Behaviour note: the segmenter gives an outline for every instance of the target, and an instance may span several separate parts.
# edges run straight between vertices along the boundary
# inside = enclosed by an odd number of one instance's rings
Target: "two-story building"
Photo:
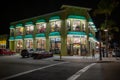
[[[89,55],[92,49],[94,49],[96,46],[96,42],[97,42],[95,38],[96,28],[89,14],[90,8],[86,8],[74,6],[64,5],[62,7],[61,5],[61,10],[47,14],[34,17],[10,23],[10,33],[9,44],[10,49],[15,51],[18,52],[25,48],[35,48],[33,49],[39,48],[42,50],[52,51],[55,53],[61,52],[62,55],[81,55],[79,56],[85,55]]]

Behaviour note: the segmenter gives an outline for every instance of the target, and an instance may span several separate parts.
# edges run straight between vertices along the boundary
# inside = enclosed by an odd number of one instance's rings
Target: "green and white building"
[[[78,7],[74,6],[64,5],[62,7],[61,5],[61,10],[54,12],[38,16],[22,20],[17,21],[15,22],[11,22],[10,25],[11,25],[10,28],[9,47],[10,49],[16,51],[16,52],[20,52],[22,49],[29,48],[35,48],[33,49],[39,48],[43,50],[52,51],[55,53],[61,52],[62,55],[75,55],[82,56],[86,54],[85,51],[84,53],[85,49],[88,53],[87,54],[91,54],[92,48],[93,50],[96,46],[96,42],[97,42],[95,38],[96,32],[97,31],[93,21],[92,20],[88,12],[92,9],[88,8]]]

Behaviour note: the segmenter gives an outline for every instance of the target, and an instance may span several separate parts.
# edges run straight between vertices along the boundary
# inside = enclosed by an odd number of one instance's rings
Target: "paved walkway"
[[[61,61],[71,61],[75,62],[73,61],[78,62],[112,62],[110,61],[115,62],[120,62],[120,56],[119,58],[111,57],[105,57],[101,59],[103,60],[99,60],[99,56],[94,57],[90,56],[89,57],[85,56],[62,56],[60,60],[60,56],[58,55],[54,55],[53,57],[49,58],[41,59],[44,60],[48,60]],[[20,54],[16,54],[14,55],[9,55],[11,56],[8,55],[4,56],[0,56],[2,58],[12,57],[10,58],[20,56]]]

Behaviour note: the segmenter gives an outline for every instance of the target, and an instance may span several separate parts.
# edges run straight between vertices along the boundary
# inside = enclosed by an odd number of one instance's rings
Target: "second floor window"
[[[23,27],[19,27],[17,28],[16,29],[16,35],[23,35]]]
[[[14,32],[15,30],[14,29],[10,29],[10,36],[14,36]]]
[[[34,29],[34,25],[27,25],[25,26],[26,30],[26,34],[33,34]]]
[[[44,22],[37,24],[36,23],[37,33],[44,33],[46,30],[46,23],[42,23]]]
[[[55,21],[51,21],[50,24],[50,31],[52,32],[56,31],[60,31],[61,25],[61,21],[59,20]]]

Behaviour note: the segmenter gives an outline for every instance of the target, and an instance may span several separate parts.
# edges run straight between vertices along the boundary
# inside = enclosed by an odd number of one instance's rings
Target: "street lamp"
[[[102,60],[102,56],[101,49],[101,30],[99,28],[99,60]]]
[[[105,35],[106,39],[105,41],[106,45],[106,57],[108,57],[108,29],[103,30],[105,31]]]

